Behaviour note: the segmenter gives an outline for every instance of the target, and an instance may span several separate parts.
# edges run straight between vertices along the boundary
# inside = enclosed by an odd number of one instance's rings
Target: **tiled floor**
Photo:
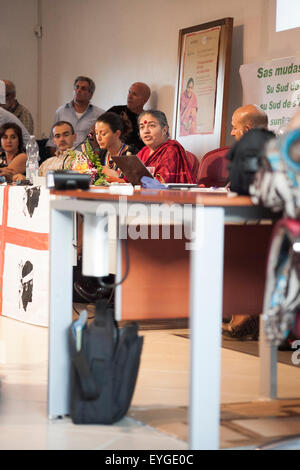
[[[48,329],[26,324],[0,316],[0,449],[95,449],[118,450],[183,450],[189,448],[185,438],[187,433],[186,414],[188,396],[189,340],[176,335],[180,330],[153,330],[140,332],[145,338],[139,377],[129,415],[120,422],[111,426],[74,426],[69,418],[49,421],[47,417],[47,361]],[[255,435],[264,435],[269,440],[283,435],[300,434],[300,419],[297,415],[300,408],[300,369],[279,363],[279,397],[297,399],[289,406],[295,413],[286,414],[280,410],[273,414],[262,410],[261,402],[258,402],[258,384],[259,362],[258,358],[222,348],[222,379],[221,400],[222,404],[221,447],[230,448],[246,447],[255,448]],[[251,403],[251,411],[247,415],[247,420],[243,419],[245,408],[235,405],[243,402]]]

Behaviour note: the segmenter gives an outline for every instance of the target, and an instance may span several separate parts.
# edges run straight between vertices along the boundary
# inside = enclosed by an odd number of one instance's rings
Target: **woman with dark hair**
[[[192,172],[187,156],[186,152],[182,146],[175,140],[169,140],[169,128],[166,116],[163,112],[155,110],[146,110],[141,113],[138,118],[138,122],[140,133],[140,137],[146,146],[137,154],[146,167],[155,167],[154,176],[163,183],[195,183],[195,177]]]
[[[24,151],[22,132],[21,128],[17,124],[9,122],[3,125],[0,129],[0,140],[2,152],[0,155],[0,175],[5,176],[8,181],[11,181],[14,175],[19,174],[25,174],[26,170],[26,163],[27,157]]]
[[[180,101],[180,136],[188,135],[192,135],[196,133],[196,115],[198,108],[198,104],[196,96],[193,91],[194,87],[194,81],[192,77],[187,81],[186,90],[182,93]]]
[[[138,149],[134,146],[125,144],[124,139],[132,129],[129,121],[115,113],[111,112],[106,112],[97,119],[95,126],[95,131],[96,139],[100,148],[99,156],[102,164],[103,164],[103,172],[106,176],[108,182],[122,182],[122,175],[114,163],[111,157],[113,156],[130,155],[135,155],[138,153]]]

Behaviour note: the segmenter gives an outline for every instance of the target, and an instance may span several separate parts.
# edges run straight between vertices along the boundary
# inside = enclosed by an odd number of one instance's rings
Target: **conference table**
[[[141,227],[172,227],[165,237],[154,232],[155,243],[158,238],[167,245],[177,241],[180,236],[180,231],[174,236],[176,227],[184,227],[181,238],[188,261],[188,308],[190,336],[189,449],[217,449],[219,445],[220,406],[221,336],[221,325],[223,313],[224,239],[225,227],[242,227],[245,235],[250,230],[249,246],[259,228],[267,229],[267,240],[271,232],[274,215],[262,207],[254,206],[249,197],[214,191],[155,190],[145,189],[136,190],[130,195],[121,187],[119,195],[115,188],[113,193],[107,188],[91,189],[87,191],[80,190],[50,191],[55,196],[50,203],[50,284],[49,329],[48,413],[50,418],[66,415],[70,412],[69,403],[70,384],[69,380],[70,360],[68,348],[68,329],[72,320],[72,265],[74,258],[74,211],[83,215],[88,224],[88,232],[83,239],[83,257],[87,242],[93,246],[99,246],[99,252],[107,253],[107,220],[116,218],[116,258],[117,262],[116,281],[120,281],[123,275],[124,255],[124,241],[127,237],[131,249],[138,245],[142,237],[143,247],[139,252],[144,254],[145,248],[151,242],[152,231],[143,232]],[[263,395],[273,397],[276,392],[276,367],[275,352],[266,343],[261,332],[261,349],[263,356],[261,378],[261,391]],[[126,282],[117,287],[115,293],[115,314],[117,320],[140,319],[134,310],[126,313]],[[155,302],[139,302],[139,311],[144,319],[152,315],[171,317],[176,303],[161,302],[159,310]],[[147,265],[138,266],[139,280],[139,289],[143,287],[143,272],[149,271]],[[132,250],[131,266],[133,272],[139,258]],[[246,272],[251,270],[247,265],[243,266],[242,252],[238,251],[236,256]],[[164,286],[168,286],[168,275],[164,272]],[[260,244],[254,240],[253,250]],[[151,252],[148,260],[151,273]],[[247,243],[241,244],[248,253]],[[266,244],[261,251],[266,256]],[[86,262],[91,254],[88,249]],[[235,237],[232,245],[238,244]],[[155,268],[164,269],[161,264]],[[144,306],[146,314],[142,315]],[[247,303],[244,296],[242,302]],[[257,270],[254,263],[253,271]]]

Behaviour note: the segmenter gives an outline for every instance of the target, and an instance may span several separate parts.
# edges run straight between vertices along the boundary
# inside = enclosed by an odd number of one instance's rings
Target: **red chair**
[[[231,147],[228,146],[215,149],[205,154],[200,161],[198,172],[198,177],[197,184],[203,184],[207,187],[215,186],[217,187],[221,187],[226,185],[228,177],[228,169],[227,171],[228,161],[226,156],[230,148]]]
[[[199,176],[199,174],[200,160],[192,153],[188,151],[186,151],[186,155],[188,163],[191,169],[192,174],[195,178],[197,184]]]

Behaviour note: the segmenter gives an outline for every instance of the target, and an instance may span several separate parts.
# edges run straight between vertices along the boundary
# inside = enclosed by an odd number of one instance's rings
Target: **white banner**
[[[49,190],[42,187],[23,187],[5,186],[0,188],[0,213],[1,225],[0,264],[0,314],[29,323],[44,326],[48,325],[49,274]]]
[[[3,302],[2,309],[4,315],[22,321],[42,326],[48,326],[48,311],[47,307],[49,299],[49,292],[48,288],[49,280],[49,252],[13,245],[7,243],[5,250],[5,259],[3,277]]]
[[[269,129],[277,132],[279,128],[285,126],[300,107],[300,59],[293,57],[278,59],[265,63],[242,65],[240,71],[244,95],[244,103],[257,105],[268,114],[269,121]]]
[[[13,191],[9,191],[9,201],[7,226],[28,231],[41,233],[49,233],[49,189],[40,186],[36,187],[28,187],[13,187]]]

